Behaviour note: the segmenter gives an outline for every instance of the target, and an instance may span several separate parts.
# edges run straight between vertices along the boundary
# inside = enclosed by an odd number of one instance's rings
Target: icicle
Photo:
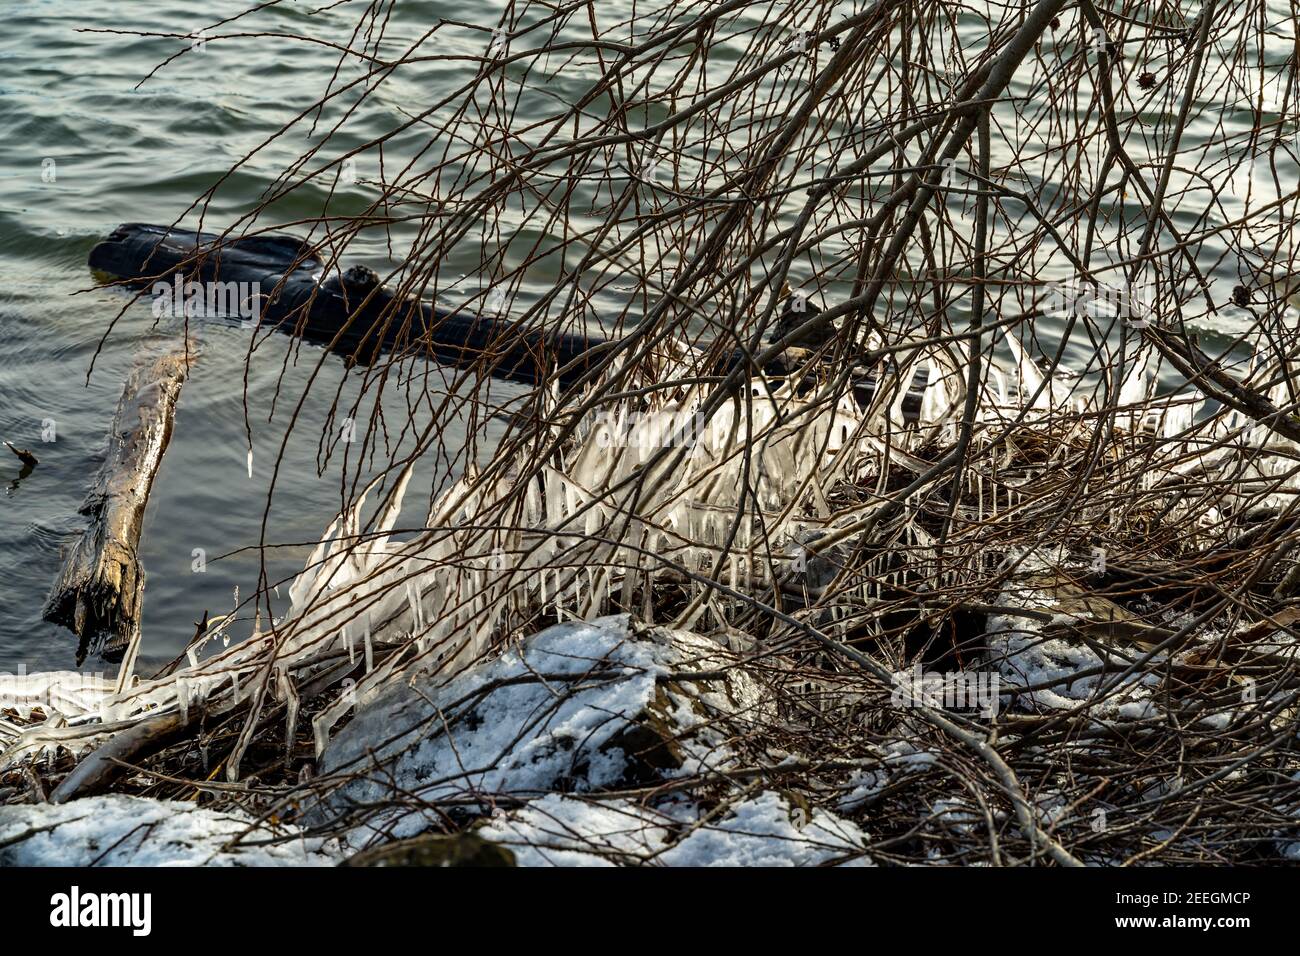
[[[249,479],[252,479],[253,475],[253,450],[250,445],[247,455],[247,471]]]
[[[646,624],[653,624],[654,620],[653,609],[654,611],[653,592],[653,569],[647,575],[646,584],[643,590],[643,601],[642,616]]]
[[[374,662],[373,649],[370,626],[367,622],[364,632],[364,646],[365,668],[368,675],[373,670]]]
[[[329,729],[325,721],[319,717],[313,723],[313,731],[315,750],[315,754],[318,759],[322,756],[329,742]]]
[[[291,759],[294,747],[300,706],[300,700],[295,686],[286,669],[281,669],[279,673],[279,682],[286,705],[286,760]]]
[[[412,619],[413,630],[419,630],[421,626],[420,604],[417,598],[413,582],[408,580],[405,585],[405,589]]]

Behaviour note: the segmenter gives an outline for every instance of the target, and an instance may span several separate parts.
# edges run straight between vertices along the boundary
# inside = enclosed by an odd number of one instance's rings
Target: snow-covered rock
[[[1006,608],[1021,608],[1054,615],[1050,623],[1012,613],[992,614],[987,620],[986,635],[989,660],[999,673],[1002,692],[1020,690],[1016,705],[1033,711],[1070,710],[1095,698],[1104,685],[1110,688],[1108,695],[1093,703],[1093,715],[1104,718],[1139,719],[1157,713],[1151,697],[1159,679],[1147,670],[1124,677],[1117,687],[1111,687],[1134,652],[1142,653],[1149,628],[1108,600],[1087,594],[1052,574],[1024,574],[1005,589],[995,603]],[[1112,644],[1117,649],[1104,660],[1100,649]]]
[[[824,810],[809,810],[792,803],[780,794],[768,791],[737,805],[725,818],[698,826],[685,839],[662,854],[662,862],[671,866],[813,866],[842,862],[852,865],[870,865],[871,861],[860,851],[867,838],[857,826]]]
[[[625,799],[595,800],[557,794],[551,794],[531,802],[521,810],[500,816],[477,830],[481,836],[513,851],[518,866],[608,866],[646,861],[664,848],[669,827],[677,823],[670,814],[643,808]]]
[[[110,795],[82,799],[63,804],[0,806],[0,866],[332,866],[338,861],[329,844],[301,836],[295,827],[268,827],[236,812],[210,810],[188,802],[155,800],[125,795]],[[282,843],[266,844],[266,840],[290,838]]]
[[[547,628],[496,659],[474,666],[440,687],[428,679],[396,685],[384,691],[337,734],[322,757],[320,776],[355,774],[317,812],[323,819],[350,806],[381,803],[398,792],[432,802],[469,798],[486,802],[496,795],[535,796],[557,791],[584,792],[717,768],[732,759],[720,720],[751,714],[761,701],[758,687],[717,643],[687,632],[633,627],[625,614],[592,621],[568,623]],[[418,813],[405,813],[400,820],[384,819],[387,836],[406,836],[424,829],[430,821]]]
[[[742,801],[714,820],[691,805],[671,803],[656,809],[643,808],[625,799],[603,801],[553,794],[531,802],[526,808],[490,822],[477,831],[483,837],[513,850],[519,866],[579,866],[633,864],[672,866],[812,866],[833,864],[870,865],[862,849],[866,838],[857,826],[824,810],[811,810],[771,790]]]

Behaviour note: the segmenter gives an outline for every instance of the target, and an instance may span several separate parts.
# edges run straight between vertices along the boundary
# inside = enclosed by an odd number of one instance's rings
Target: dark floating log
[[[350,361],[370,364],[386,349],[422,349],[431,359],[463,367],[480,364],[494,376],[537,386],[557,371],[560,385],[569,387],[598,364],[612,341],[603,337],[541,329],[506,316],[460,314],[411,299],[394,310],[395,296],[368,267],[358,266],[325,277],[325,265],[308,242],[288,235],[264,235],[224,240],[214,234],[136,223],[123,224],[90,251],[88,263],[93,270],[138,288],[170,283],[179,293],[189,281],[209,288],[216,283],[244,285],[221,293],[221,301],[245,300],[250,289],[260,290],[258,322],[332,349]],[[789,342],[786,352],[763,370],[769,375],[784,376],[802,364],[800,356],[829,342],[834,332],[829,321],[817,324]],[[806,302],[797,310],[788,298],[775,326],[774,340],[781,340],[821,314],[821,309]],[[869,402],[880,379],[896,373],[888,361],[881,367],[854,369],[854,393],[860,403]],[[906,421],[916,421],[926,380],[923,368],[911,383],[902,405]],[[732,351],[720,360],[718,373],[747,362],[743,352]]]
[[[78,665],[92,651],[109,661],[121,660],[139,626],[145,576],[137,552],[149,492],[170,438],[177,400],[194,356],[176,350],[142,363],[128,377],[112,427],[107,458],[79,512],[90,517],[90,525],[66,556],[63,568],[48,598],[42,615],[48,621],[68,628],[79,636]]]
[[[606,338],[545,331],[507,317],[463,315],[413,300],[386,319],[383,314],[396,298],[372,270],[359,266],[325,277],[325,265],[305,241],[288,235],[266,235],[222,241],[218,235],[129,222],[121,226],[91,250],[88,262],[92,269],[137,287],[174,282],[176,277],[198,283],[245,283],[261,292],[259,321],[329,348],[352,361],[369,364],[384,350],[415,347],[427,349],[436,360],[462,366],[484,363],[494,376],[538,385],[551,371],[571,366],[560,375],[561,384],[568,385],[597,362]]]

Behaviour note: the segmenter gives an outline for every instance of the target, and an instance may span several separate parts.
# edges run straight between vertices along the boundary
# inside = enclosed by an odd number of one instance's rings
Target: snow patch
[[[671,866],[781,866],[816,866],[840,863],[859,866],[872,864],[862,851],[867,838],[856,825],[824,811],[814,811],[810,814],[790,804],[782,795],[768,791],[739,804],[726,819],[701,826],[661,856],[662,863]]]
[[[124,795],[82,798],[65,804],[23,805],[0,807],[0,866],[331,866],[337,863],[329,845],[318,839],[307,839],[294,827],[269,828],[237,812],[209,810],[188,802],[162,801]],[[265,840],[290,838],[285,842],[266,845]]]
[[[1021,693],[1014,699],[1018,706],[1031,710],[1067,710],[1092,700],[1103,685],[1111,687],[1105,699],[1097,701],[1093,709],[1094,716],[1138,719],[1159,713],[1150,701],[1152,690],[1159,682],[1157,676],[1148,672],[1131,674],[1116,687],[1112,686],[1123,664],[1119,658],[1111,658],[1104,672],[1086,674],[1104,663],[1102,656],[1081,640],[1052,635],[1043,629],[1074,624],[1073,616],[1057,614],[1047,626],[1024,616],[996,614],[988,616],[986,635],[989,658],[1000,673],[1003,691],[1033,687],[1037,689]],[[1004,590],[995,603],[1006,607],[1047,608],[1056,605],[1056,598],[1047,590],[1020,587]]]
[[[552,791],[591,792],[640,775],[672,776],[726,764],[732,757],[716,719],[757,707],[759,692],[751,678],[731,667],[724,678],[698,676],[731,663],[723,649],[707,639],[682,631],[632,629],[625,614],[589,622],[564,623],[540,632],[497,659],[476,666],[440,686],[426,678],[388,688],[339,732],[322,757],[321,774],[359,774],[332,795],[325,816],[350,804],[382,803],[396,788],[430,801],[510,795],[538,795]],[[407,814],[388,833],[397,837],[413,835],[428,826],[422,814]],[[676,673],[687,674],[680,682],[665,679]]]
[[[834,865],[871,865],[862,850],[867,838],[857,826],[823,810],[806,811],[777,792],[768,791],[739,803],[719,819],[701,823],[700,809],[676,803],[653,809],[642,808],[624,799],[598,802],[551,794],[500,820],[495,820],[476,831],[484,838],[511,848],[520,866],[576,866],[634,864],[669,866],[747,866],[780,867]]]

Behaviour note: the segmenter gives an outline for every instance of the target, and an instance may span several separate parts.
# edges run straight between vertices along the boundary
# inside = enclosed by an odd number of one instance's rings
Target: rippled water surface
[[[144,74],[184,44],[179,40],[76,31],[94,29],[189,33],[244,4],[48,1],[6,6],[6,29],[0,32],[0,436],[35,452],[41,464],[20,481],[20,463],[4,452],[0,467],[0,670],[70,667],[75,637],[40,620],[40,608],[60,565],[60,548],[85,525],[77,510],[101,458],[124,376],[140,349],[175,340],[175,328],[154,321],[146,304],[132,304],[95,358],[106,330],[129,298],[120,291],[94,288],[85,260],[94,243],[122,221],[171,222],[235,163],[314,99],[335,61],[323,51],[256,38],[228,46],[210,42],[198,55],[184,56],[136,90]],[[244,382],[249,333],[237,327],[210,323],[197,331],[200,357],[183,392],[173,437],[150,500],[141,546],[147,574],[142,668],[170,659],[184,646],[206,609],[214,615],[230,610],[235,586],[257,583],[257,551],[214,558],[261,541],[266,495],[284,427],[310,375],[318,376],[297,424],[305,440],[291,442],[279,471],[266,541],[303,542],[317,539],[339,506],[341,469],[337,458],[318,476],[316,455],[330,396],[343,381],[345,399],[357,393],[338,358],[278,335],[266,339],[251,366],[247,398],[255,448],[253,478],[248,477]],[[221,227],[247,211],[278,171],[305,148],[303,138],[269,148],[231,178],[208,210],[208,223]],[[306,547],[279,548],[267,556],[272,580],[302,567]],[[262,29],[302,29],[299,3],[261,18]],[[375,133],[394,122],[395,111],[373,104]],[[325,198],[308,192],[293,201],[313,216]],[[266,421],[281,374],[283,384],[275,421]],[[413,16],[431,17],[429,5],[411,4]],[[339,31],[351,24],[350,13],[332,17]],[[208,559],[203,573],[196,571],[196,548]]]
[[[32,0],[7,4],[0,39],[0,436],[36,451],[41,465],[19,481],[19,462],[0,453],[0,669],[71,667],[73,636],[40,620],[40,607],[59,566],[59,548],[84,526],[77,511],[102,452],[125,372],[141,347],[175,335],[139,304],[130,307],[95,359],[107,327],[127,301],[122,292],[95,288],[84,263],[92,245],[122,221],[171,222],[244,156],[315,99],[336,64],[329,48],[257,38],[214,44],[177,60],[137,88],[147,72],[187,44],[176,37],[142,37],[86,30],[150,31],[186,35],[245,3]],[[244,393],[248,333],[237,327],[206,325],[199,332],[200,358],[183,393],[174,435],[149,505],[142,549],[147,575],[142,668],[170,659],[183,647],[203,613],[229,610],[234,587],[257,582],[258,552],[249,549],[217,562],[221,553],[254,546],[262,539],[266,494],[285,423],[311,375],[319,377],[300,413],[300,438],[287,449],[264,539],[280,543],[316,540],[338,507],[341,478],[337,459],[318,476],[317,444],[330,398],[341,382],[345,398],[355,389],[338,359],[276,335],[258,348]],[[401,123],[410,108],[442,95],[463,79],[456,67],[434,60],[409,69],[389,89],[366,103],[347,135],[378,134]],[[206,213],[211,226],[223,226],[247,212],[276,175],[310,143],[305,132],[277,140],[229,177]],[[396,31],[413,34],[439,16],[472,20],[483,3],[402,1]],[[303,30],[309,4],[297,1],[264,12],[260,29]],[[326,193],[306,188],[275,210],[279,220],[319,215]],[[312,33],[346,40],[355,4],[318,15]],[[301,545],[276,550],[267,557],[272,579],[299,568],[308,549]],[[578,91],[589,78],[577,67],[550,84],[550,93]],[[252,426],[255,452],[253,478],[246,473],[246,421]],[[1215,121],[1208,112],[1193,124],[1189,136],[1206,135]],[[383,260],[384,249],[361,244],[354,252]],[[274,420],[267,417],[281,375],[281,398]],[[195,571],[196,548],[210,559],[204,572]],[[1233,265],[1223,262],[1218,279],[1232,281]],[[1226,122],[1249,123],[1244,115],[1229,115]]]

